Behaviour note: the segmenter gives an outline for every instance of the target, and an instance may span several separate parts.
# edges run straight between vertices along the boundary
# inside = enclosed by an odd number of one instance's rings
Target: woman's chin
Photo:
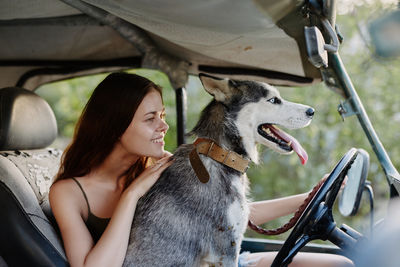
[[[157,159],[163,158],[161,157],[164,157],[165,152],[163,148],[162,150],[156,151],[153,153],[151,154],[154,154],[150,156]]]

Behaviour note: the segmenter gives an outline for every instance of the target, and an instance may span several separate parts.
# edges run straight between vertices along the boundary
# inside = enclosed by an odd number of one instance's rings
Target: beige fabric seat
[[[55,227],[48,201],[48,192],[53,178],[57,171],[62,151],[49,148],[45,148],[53,142],[57,134],[57,127],[54,114],[47,102],[32,92],[21,88],[0,88],[0,201],[1,205],[0,212],[0,255],[3,259],[3,263],[0,258],[0,266],[5,262],[9,266],[68,266],[60,238]]]

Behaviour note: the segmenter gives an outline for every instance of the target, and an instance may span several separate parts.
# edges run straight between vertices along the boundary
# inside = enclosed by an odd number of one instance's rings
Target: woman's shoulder
[[[85,201],[79,188],[76,184],[74,180],[69,178],[56,181],[50,188],[49,196],[50,206],[61,232],[64,231],[69,235],[71,231],[78,231],[83,224],[84,220],[84,213]]]
[[[62,191],[67,190],[67,191],[74,190],[74,186],[76,186],[76,182],[72,179],[74,178],[67,178],[59,180],[58,180],[52,184],[50,188],[50,192]]]
[[[74,179],[70,178],[66,178],[66,179],[59,180],[54,183],[53,184],[50,189],[49,196],[50,202],[53,203],[60,201],[67,203],[75,202],[79,198],[80,190]]]

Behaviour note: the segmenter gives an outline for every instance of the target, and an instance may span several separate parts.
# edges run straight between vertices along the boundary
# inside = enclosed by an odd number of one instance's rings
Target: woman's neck
[[[93,170],[92,172],[97,179],[106,180],[114,179],[117,184],[124,183],[125,179],[125,175],[129,168],[135,164],[139,158],[139,156],[128,153],[124,150],[120,149],[117,144],[116,146],[102,164]]]

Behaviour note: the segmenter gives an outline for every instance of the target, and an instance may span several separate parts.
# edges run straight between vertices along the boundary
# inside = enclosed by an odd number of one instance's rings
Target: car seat
[[[57,135],[57,125],[54,114],[47,102],[31,91],[21,88],[10,87],[0,89],[0,216],[0,266],[69,266],[53,219],[48,200],[48,194],[53,178],[57,172],[62,151],[45,147],[52,143]]]

